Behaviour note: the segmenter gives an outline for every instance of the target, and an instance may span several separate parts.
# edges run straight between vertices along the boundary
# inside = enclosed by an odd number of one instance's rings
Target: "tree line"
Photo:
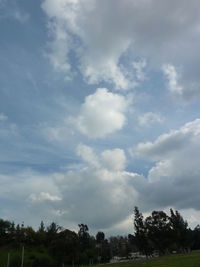
[[[188,223],[183,218],[179,212],[172,209],[170,209],[170,217],[163,211],[153,211],[149,217],[144,218],[142,214],[136,206],[134,212],[134,223],[136,243],[139,250],[143,252],[147,256],[152,254],[154,251],[158,251],[160,255],[171,253],[174,251],[183,253],[184,252],[189,252],[193,248],[197,248],[199,245],[196,239],[199,228],[195,228],[193,232],[188,226]]]
[[[100,231],[94,236],[89,233],[89,229],[87,225],[82,223],[78,225],[79,229],[77,233],[68,229],[65,229],[54,222],[46,227],[42,221],[37,231],[29,226],[25,227],[24,224],[17,225],[7,220],[0,219],[0,247],[4,248],[13,249],[25,247],[25,249],[42,250],[47,251],[53,261],[47,259],[42,262],[36,258],[33,260],[32,267],[56,267],[65,266],[86,265],[96,263],[103,263],[108,262],[115,256],[126,258],[130,257],[130,253],[138,251],[147,256],[151,256],[156,251],[161,255],[175,252],[180,253],[184,253],[194,249],[200,249],[200,225],[192,230],[188,227],[188,223],[186,222],[178,211],[170,210],[170,216],[163,211],[154,211],[146,219],[136,206],[133,213],[134,217],[133,222],[133,233],[126,236],[113,236],[106,238],[104,233]],[[10,267],[16,267],[21,264],[11,262]]]

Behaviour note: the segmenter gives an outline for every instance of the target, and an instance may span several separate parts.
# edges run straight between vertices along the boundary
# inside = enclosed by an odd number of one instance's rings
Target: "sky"
[[[67,228],[76,230],[79,223],[87,224],[91,232],[104,231],[107,235],[133,233],[133,210],[136,205],[146,216],[153,210],[163,210],[168,212],[171,207],[180,211],[191,227],[195,227],[200,221],[200,72],[200,58],[199,54],[200,40],[200,2],[196,0],[166,0],[162,1],[150,0],[0,0],[0,217],[37,228],[42,219],[46,225],[53,221]]]

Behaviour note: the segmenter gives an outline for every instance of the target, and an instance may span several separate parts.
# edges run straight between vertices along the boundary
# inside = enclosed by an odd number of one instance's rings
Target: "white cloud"
[[[121,171],[125,170],[126,162],[126,156],[123,150],[118,148],[115,149],[105,150],[98,156],[96,155],[91,147],[81,144],[77,146],[77,155],[80,156],[85,163],[92,168],[92,167],[97,168],[102,168],[106,169],[110,171]]]
[[[51,175],[39,173],[34,171],[30,169],[27,169],[22,171],[8,174],[0,174],[0,181],[1,185],[0,190],[0,200],[1,216],[10,220],[14,220],[16,223],[20,223],[23,220],[26,224],[37,227],[42,219],[47,223],[51,222],[53,218],[58,219],[55,215],[55,211],[59,209],[57,205],[61,201],[59,201],[59,192],[57,188],[54,183],[53,179]],[[41,192],[41,188],[45,188],[45,192]]]
[[[98,88],[95,93],[90,95],[86,97],[84,102],[81,107],[79,116],[76,118],[71,119],[71,120],[80,132],[92,138],[101,138],[118,130],[122,129],[126,121],[125,113],[127,110],[130,101],[122,95],[110,92],[105,88]]]
[[[180,152],[182,153],[184,150],[188,148],[188,146],[193,144],[194,140],[198,140],[200,132],[200,119],[196,119],[195,121],[187,123],[182,127],[178,130],[171,130],[169,133],[160,135],[156,140],[157,141],[153,142],[139,143],[136,149],[133,150],[135,154],[139,157],[142,157],[147,158],[151,160],[157,160],[165,158],[169,155],[176,154]]]
[[[38,225],[40,220],[43,219],[49,223],[54,217],[60,225],[74,225],[82,222],[86,223],[93,229],[101,229],[108,233],[117,232],[126,233],[131,225],[130,218],[133,208],[136,204],[145,212],[155,209],[173,207],[185,212],[186,218],[190,218],[191,225],[194,226],[199,217],[199,206],[198,204],[200,200],[199,191],[200,182],[199,177],[200,170],[199,163],[200,139],[200,118],[194,121],[186,124],[179,129],[160,136],[154,142],[144,143],[137,146],[137,156],[155,162],[152,168],[150,169],[146,178],[136,173],[126,171],[127,159],[123,150],[118,148],[111,150],[107,150],[97,153],[90,147],[81,144],[77,148],[77,153],[82,159],[82,164],[77,163],[77,168],[71,169],[65,173],[56,173],[53,175],[44,175],[30,171],[13,175],[1,175],[1,190],[0,188],[2,216],[17,221],[22,218],[27,223]],[[37,218],[33,218],[30,213],[37,213]],[[10,203],[5,208],[3,206],[5,202]],[[45,188],[45,190],[41,191],[41,188]]]
[[[104,166],[111,170],[116,171],[121,171],[125,169],[126,159],[126,157],[124,151],[121,149],[115,149],[111,150],[107,150],[103,151],[102,156],[101,154]]]
[[[196,210],[192,208],[190,209],[184,209],[180,211],[184,219],[185,217],[188,223],[191,228],[194,228],[199,224],[200,220],[200,211]]]
[[[180,94],[180,96],[183,92],[183,88],[179,83],[179,76],[176,69],[173,65],[169,64],[163,66],[163,71],[168,81],[168,85],[169,89],[171,92],[171,93]]]
[[[54,202],[59,201],[61,201],[61,198],[55,195],[51,195],[50,193],[46,192],[40,192],[39,195],[33,194],[30,195],[29,198],[31,201],[32,202],[37,202],[50,201]]]
[[[155,162],[155,164],[150,170],[147,177],[147,183],[137,187],[141,197],[143,196],[143,201],[147,203],[151,203],[152,206],[158,206],[163,207],[170,206],[174,206],[179,209],[186,209],[191,208],[199,210],[199,206],[198,204],[200,200],[199,193],[200,180],[199,178],[200,168],[199,164],[200,138],[200,119],[195,119],[197,120],[188,123],[179,129],[171,131],[158,137],[154,142],[140,143],[135,150],[133,148],[133,155],[143,159]],[[148,192],[148,196],[146,197],[147,192]]]
[[[199,94],[199,88],[200,81],[198,71],[200,64],[200,60],[196,55],[199,45],[199,2],[195,0],[188,1],[184,0],[177,0],[173,2],[159,2],[155,0],[147,1],[136,0],[132,1],[110,0],[111,1],[103,0],[99,1],[95,0],[76,1],[68,0],[44,0],[42,4],[43,9],[47,15],[51,39],[50,43],[52,50],[50,56],[55,68],[62,70],[68,75],[70,71],[78,70],[74,66],[73,62],[70,58],[72,54],[76,56],[80,70],[87,82],[96,84],[102,81],[114,84],[116,88],[129,88],[135,86],[134,76],[137,76],[138,80],[143,80],[144,76],[141,69],[145,66],[145,62],[138,64],[133,64],[136,73],[131,73],[129,66],[137,58],[147,58],[150,66],[154,68],[160,69],[165,62],[171,62],[166,71],[167,73],[171,90],[178,92],[182,90],[185,98]],[[184,88],[178,84],[177,77],[177,71],[174,66],[181,66]],[[123,57],[127,58],[124,62]]]
[[[137,193],[132,185],[134,179],[140,179],[140,176],[136,174],[130,174],[124,171],[126,159],[124,151],[120,149],[108,150],[104,151],[100,154],[96,154],[91,147],[82,145],[78,147],[78,151],[85,163],[83,167],[78,170],[72,171],[72,170],[63,175],[55,174],[55,179],[61,195],[62,196],[61,209],[65,211],[63,215],[63,219],[65,218],[75,223],[83,221],[93,228],[98,229],[104,229],[123,220],[130,214],[137,199]]]
[[[92,148],[89,147],[85,145],[81,144],[77,147],[77,152],[78,156],[80,156],[84,161],[85,162],[91,166],[95,167],[99,167],[99,161],[97,157],[93,151]]]
[[[139,115],[138,119],[140,127],[141,126],[149,126],[155,123],[162,123],[164,120],[163,116],[162,116],[158,113],[150,112],[146,112],[148,113],[145,113],[141,115]]]
[[[117,89],[125,89],[132,86],[128,77],[127,72],[120,64],[120,58],[127,50],[132,42],[131,38],[124,34],[122,28],[119,33],[117,28],[113,27],[113,22],[109,23],[110,18],[109,9],[107,14],[100,2],[88,0],[84,1],[58,0],[60,1],[49,0],[45,0],[42,5],[51,22],[49,24],[52,37],[50,58],[55,68],[59,70],[62,70],[69,75],[71,63],[70,65],[69,55],[72,50],[79,57],[80,65],[80,70],[87,81],[92,84],[97,84],[102,81],[113,83]]]
[[[186,124],[180,128],[161,135],[153,142],[140,143],[132,152],[133,156],[150,162],[152,166],[145,177],[136,173],[131,173],[126,170],[127,160],[124,151],[121,149],[105,150],[97,154],[92,148],[81,144],[77,148],[77,153],[82,159],[82,164],[78,163],[76,168],[71,169],[64,174],[55,173],[54,179],[57,192],[50,195],[61,197],[62,201],[52,202],[51,212],[57,212],[61,222],[69,221],[74,224],[83,221],[93,228],[97,229],[100,228],[108,232],[117,231],[123,231],[128,225],[128,217],[131,213],[134,205],[138,205],[145,213],[157,209],[164,209],[172,207],[185,212],[190,220],[190,224],[194,226],[198,219],[200,198],[199,193],[200,182],[199,177],[200,170],[199,163],[200,139],[200,118]],[[38,206],[35,201],[35,210]]]

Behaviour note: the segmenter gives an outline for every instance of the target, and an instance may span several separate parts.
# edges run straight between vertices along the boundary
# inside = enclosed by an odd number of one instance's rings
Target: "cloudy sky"
[[[0,217],[37,227],[42,219],[47,224],[52,221],[69,228],[77,229],[77,223],[86,223],[93,232],[101,230],[109,234],[126,234],[133,231],[131,215],[135,204],[146,214],[155,209],[167,210],[171,207],[179,209],[192,227],[200,222],[200,72],[200,58],[199,54],[200,40],[200,2],[196,0],[167,0],[163,1],[151,0],[17,0],[0,0]]]

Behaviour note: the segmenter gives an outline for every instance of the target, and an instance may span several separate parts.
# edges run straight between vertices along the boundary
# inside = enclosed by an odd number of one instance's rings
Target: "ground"
[[[157,259],[139,260],[132,261],[117,263],[109,264],[102,265],[101,263],[100,267],[109,267],[107,266],[114,267],[147,267],[200,267],[200,251],[196,251],[189,254],[183,255],[175,255],[163,257],[155,258]],[[47,253],[45,251],[25,250],[25,262],[24,267],[31,267],[33,259],[36,257],[48,257]],[[0,249],[0,267],[3,267],[7,265],[7,259],[8,251],[5,249]],[[21,255],[20,251],[17,251],[13,250],[11,251],[10,252],[10,258],[15,257],[18,253],[19,257]]]

